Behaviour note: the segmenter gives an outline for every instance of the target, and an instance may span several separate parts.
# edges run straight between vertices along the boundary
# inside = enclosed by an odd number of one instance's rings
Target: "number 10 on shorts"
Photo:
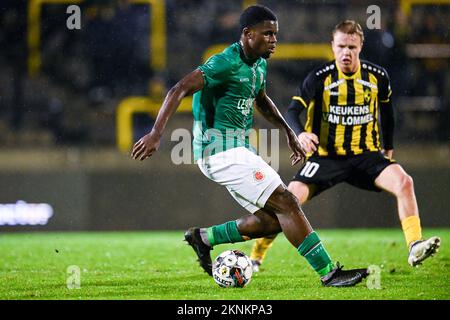
[[[310,178],[315,175],[318,170],[320,166],[318,163],[307,161],[304,166],[300,173],[301,176],[306,176],[304,177]]]

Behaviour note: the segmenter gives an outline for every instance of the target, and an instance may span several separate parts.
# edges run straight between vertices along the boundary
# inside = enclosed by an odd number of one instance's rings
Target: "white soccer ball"
[[[232,287],[245,287],[250,282],[253,272],[252,264],[250,259],[244,252],[234,249],[236,250],[228,250],[221,253],[215,260],[212,267],[213,271],[213,277],[215,281],[219,286],[227,288]]]

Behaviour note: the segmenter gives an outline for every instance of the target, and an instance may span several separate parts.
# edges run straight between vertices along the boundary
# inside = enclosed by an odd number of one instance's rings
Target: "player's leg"
[[[276,214],[283,232],[290,243],[297,248],[299,247],[304,240],[313,230],[301,208],[298,199],[281,184],[272,194],[266,202],[265,209],[274,212]]]
[[[273,214],[261,209],[252,214],[247,215],[235,220],[229,221],[225,223],[205,228],[194,227],[187,230],[185,234],[185,239],[193,248],[197,254],[200,265],[209,275],[212,275],[212,262],[210,252],[214,246],[226,243],[234,243],[246,241],[252,239],[279,233],[281,230],[277,217]]]
[[[264,209],[256,211],[254,215],[248,215],[237,220],[227,222],[223,224],[214,226],[207,228],[196,229],[201,237],[201,246],[211,248],[218,244],[240,242],[248,240],[252,238],[259,237],[276,233],[283,231],[288,239],[297,249],[300,254],[306,258],[316,272],[321,276],[325,276],[333,270],[334,266],[328,254],[324,248],[317,234],[313,231],[299,205],[297,198],[287,190],[285,186],[281,184],[275,189],[266,202]],[[362,276],[357,273],[356,277]]]
[[[251,214],[246,215],[236,220],[229,221],[225,223],[206,228],[200,228],[200,234],[204,243],[211,247],[213,247],[220,244],[241,242],[281,232],[281,228],[277,217],[272,213],[268,212],[263,209],[261,209]]]
[[[259,157],[245,148],[235,148],[216,154],[198,162],[199,167],[203,174],[212,180],[226,187],[235,200],[243,207],[255,216],[249,215],[242,218],[206,228],[192,227],[185,234],[185,239],[197,254],[201,267],[210,275],[212,274],[211,267],[212,263],[210,252],[215,245],[245,241],[253,237],[260,237],[280,232],[280,228],[278,220],[274,214],[268,214],[260,211],[266,200],[274,189],[283,183],[278,174]]]
[[[300,203],[302,205],[307,202],[310,198],[311,193],[312,195],[311,189],[311,185],[308,185],[300,181],[299,181],[294,180],[290,182],[288,186],[288,190],[296,196]]]
[[[269,236],[262,238],[257,239],[253,245],[250,257],[254,266],[254,271],[258,273],[259,268],[263,261],[266,255],[277,235],[278,234],[274,234]],[[288,190],[295,195],[301,204],[306,202],[310,193],[309,187],[305,183],[298,181],[291,181],[288,186]]]
[[[351,165],[346,161],[336,161],[331,159],[316,157],[311,157],[307,163],[301,168],[294,178],[294,181],[299,181],[307,185],[314,186],[314,188],[308,188],[308,193],[303,192],[303,197],[297,197],[288,190],[282,186],[276,189],[267,202],[265,207],[276,213],[286,238],[296,247],[299,254],[303,256],[317,273],[321,276],[322,283],[326,286],[351,286],[361,281],[367,274],[367,269],[358,269],[343,271],[339,264],[334,267],[331,259],[324,247],[318,235],[311,227],[300,206],[298,198],[302,200],[308,199],[337,184],[345,180],[350,173],[351,169]]]
[[[361,281],[363,277],[367,275],[366,269],[343,271],[339,264],[335,269],[328,254],[324,248],[317,234],[313,231],[301,209],[297,199],[292,193],[288,191],[278,174],[260,157],[244,148],[234,148],[209,157],[206,161],[199,162],[200,169],[210,179],[226,187],[235,200],[251,213],[255,213],[261,209],[265,212],[274,213],[278,220],[280,226],[287,238],[307,260],[322,278],[322,283],[326,286],[351,286]],[[263,236],[275,233],[279,231],[266,226],[257,219],[248,220],[252,233],[248,230],[239,230],[237,221],[231,221],[215,227],[206,228],[206,234],[210,244],[226,243],[244,241],[250,236]],[[184,237],[194,249],[204,270],[211,275],[211,264],[210,251],[212,247],[206,244],[205,233],[198,228],[190,228]],[[265,232],[265,234],[258,234],[258,232]],[[263,226],[262,230],[257,229]]]
[[[290,222],[288,218],[281,219],[288,225],[290,232],[301,233],[303,238],[298,237],[293,240],[288,238],[294,246],[299,243],[296,247],[298,251],[309,263],[312,267],[321,277],[322,284],[325,286],[352,286],[360,282],[367,274],[367,269],[357,269],[344,271],[338,262],[335,267],[317,234],[313,231],[301,210],[295,197],[281,184],[272,195],[267,202],[270,202],[270,207],[278,208],[277,210],[288,212],[292,212],[301,218],[294,223],[299,223],[301,226],[289,226]],[[279,214],[275,215],[268,209],[259,210],[253,215],[248,215],[237,220],[208,228],[190,228],[185,235],[186,239],[196,252],[199,258],[200,265],[210,276],[212,272],[211,265],[210,251],[214,245],[222,243],[231,243],[244,241],[248,240],[252,237],[259,237],[279,232],[281,229]]]
[[[367,274],[367,269],[358,269],[343,271],[341,265],[334,266],[330,256],[324,247],[317,233],[313,230],[304,214],[296,197],[281,184],[272,194],[266,202],[265,209],[274,212],[277,216],[284,234],[288,240],[297,250],[300,255],[302,255],[321,278],[323,285],[328,286],[352,286],[360,282]]]
[[[272,213],[263,209],[260,209],[253,214],[244,216],[237,220],[237,227],[242,236],[246,239],[253,239],[271,235],[273,234],[277,234],[282,231],[278,220],[275,214]]]
[[[394,195],[397,200],[398,210],[398,214],[405,237],[406,243],[410,251],[408,262],[413,266],[420,264],[424,260],[435,253],[438,249],[440,245],[440,239],[437,237],[432,237],[427,240],[423,240],[418,207],[414,189],[413,179],[409,176],[399,164],[391,164],[382,171],[375,180],[375,185],[381,189],[385,190]]]
[[[298,200],[302,204],[309,200],[316,195],[333,186],[347,179],[351,171],[351,165],[346,161],[339,161],[323,157],[312,156],[298,171],[288,186],[288,190],[293,193]],[[273,237],[258,239],[253,246],[251,257],[258,271],[264,257],[273,242]]]
[[[398,214],[401,221],[410,217],[419,217],[418,205],[417,204],[412,177],[407,174],[399,164],[391,164],[384,169],[375,180],[375,185],[380,188],[392,194],[396,197],[398,206]],[[420,232],[416,236],[420,237]],[[414,238],[413,238],[413,240],[419,240]]]

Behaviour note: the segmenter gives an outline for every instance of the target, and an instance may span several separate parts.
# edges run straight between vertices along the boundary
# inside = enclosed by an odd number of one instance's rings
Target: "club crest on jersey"
[[[263,172],[259,170],[254,170],[253,175],[253,177],[256,182],[260,182],[264,180],[265,178],[265,176]]]
[[[369,88],[365,88],[364,91],[364,99],[365,103],[369,103],[371,99],[371,90]]]

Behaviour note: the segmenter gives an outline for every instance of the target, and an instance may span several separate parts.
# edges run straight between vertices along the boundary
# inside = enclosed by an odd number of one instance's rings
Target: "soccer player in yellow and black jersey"
[[[333,32],[332,47],[335,59],[310,73],[298,89],[287,111],[287,120],[298,136],[301,145],[308,154],[308,160],[291,181],[288,188],[299,200],[302,204],[313,197],[341,182],[346,182],[358,188],[375,191],[387,191],[397,198],[399,217],[409,251],[408,263],[414,267],[436,252],[440,245],[440,239],[434,236],[427,240],[422,239],[420,220],[412,179],[392,157],[393,153],[394,116],[391,98],[391,90],[389,77],[385,69],[367,61],[362,61],[358,58],[362,48],[364,37],[361,26],[352,20],[346,20],[336,26]],[[251,258],[257,271],[275,236],[258,239],[253,248]],[[305,127],[300,123],[299,116],[305,109],[307,113],[307,121]],[[383,150],[380,141],[380,134],[383,139]],[[381,119],[381,133],[378,119]]]

